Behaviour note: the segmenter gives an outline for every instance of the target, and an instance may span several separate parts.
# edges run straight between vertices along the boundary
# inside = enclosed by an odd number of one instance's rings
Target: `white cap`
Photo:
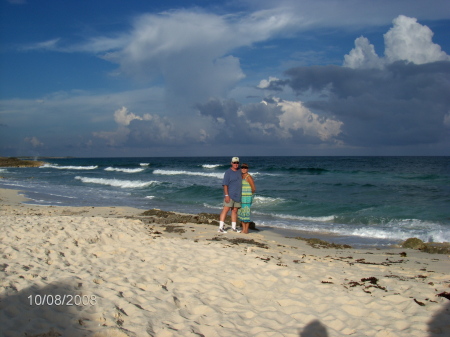
[[[233,157],[231,161],[232,162],[239,162],[239,157]]]

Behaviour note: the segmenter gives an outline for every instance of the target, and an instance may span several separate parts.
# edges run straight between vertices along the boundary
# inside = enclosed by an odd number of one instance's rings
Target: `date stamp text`
[[[29,305],[44,306],[92,306],[97,304],[97,299],[96,295],[72,295],[68,294],[64,295],[56,295],[46,294],[42,295],[36,294],[38,295],[28,295]]]

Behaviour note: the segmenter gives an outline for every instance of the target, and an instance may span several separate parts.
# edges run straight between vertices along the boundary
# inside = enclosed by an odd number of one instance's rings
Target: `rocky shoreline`
[[[190,223],[197,224],[203,224],[217,226],[219,225],[219,214],[206,213],[192,214],[184,214],[156,209],[151,209],[144,212],[138,217],[132,217],[137,218],[148,224],[157,223],[163,225],[177,225]],[[436,243],[432,242],[426,243],[419,239],[415,238],[410,238],[401,243],[399,247],[413,249],[432,254],[450,254],[450,243]],[[336,244],[315,238],[294,237],[294,239],[305,241],[308,244],[314,248],[324,248],[347,249],[351,249],[352,247],[348,245],[344,245]],[[258,231],[254,222],[251,222],[250,229]],[[230,216],[227,216],[226,220],[227,224],[231,222]]]
[[[45,162],[32,160],[23,160],[13,157],[0,157],[0,167],[39,167],[45,164]]]

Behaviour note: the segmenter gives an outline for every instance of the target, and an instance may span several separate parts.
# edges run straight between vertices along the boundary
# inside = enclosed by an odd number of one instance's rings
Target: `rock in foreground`
[[[408,239],[402,243],[402,247],[405,248],[416,249],[425,252],[433,254],[450,254],[450,243],[432,243],[434,242],[429,243],[425,243],[421,240],[417,238],[410,238]]]

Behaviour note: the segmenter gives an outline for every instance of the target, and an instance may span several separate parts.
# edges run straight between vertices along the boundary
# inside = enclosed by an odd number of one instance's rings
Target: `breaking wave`
[[[98,166],[97,165],[93,166],[62,166],[51,164],[45,164],[39,168],[50,168],[59,169],[78,170],[93,170],[98,168]]]
[[[90,178],[86,177],[76,176],[75,179],[80,180],[84,183],[88,183],[105,185],[122,188],[142,188],[159,184],[159,182],[155,181],[142,181],[120,180],[116,179],[96,178]]]
[[[132,173],[137,173],[141,172],[145,170],[144,168],[133,168],[135,169],[127,168],[120,168],[109,167],[105,168],[105,171],[113,171],[117,172]]]
[[[222,179],[224,174],[222,173],[214,173],[198,172],[179,170],[163,170],[159,169],[153,171],[153,174],[166,175],[183,175],[200,176],[211,177],[215,178]]]

